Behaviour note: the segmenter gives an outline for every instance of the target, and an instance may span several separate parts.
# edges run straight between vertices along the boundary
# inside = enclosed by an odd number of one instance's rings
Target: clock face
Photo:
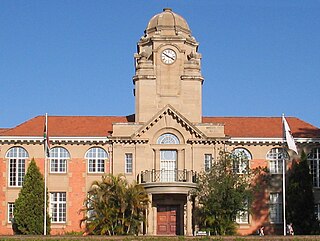
[[[174,51],[171,49],[166,49],[162,52],[161,56],[161,60],[162,58],[163,63],[167,64],[171,64],[175,62],[176,58],[176,54],[175,51]]]

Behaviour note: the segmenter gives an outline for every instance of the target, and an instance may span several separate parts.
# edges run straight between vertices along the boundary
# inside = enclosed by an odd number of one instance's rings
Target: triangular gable
[[[178,123],[188,131],[196,138],[202,139],[206,139],[207,138],[205,134],[196,127],[181,114],[170,105],[166,105],[164,108],[151,118],[149,122],[145,123],[140,129],[131,136],[132,139],[136,139],[139,138],[151,128],[162,118],[167,115],[170,115],[177,120]]]

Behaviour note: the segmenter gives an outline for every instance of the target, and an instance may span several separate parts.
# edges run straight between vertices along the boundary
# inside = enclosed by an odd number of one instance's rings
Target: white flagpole
[[[48,147],[47,145],[48,125],[48,116],[46,112],[45,119],[45,135],[44,146],[45,144],[44,152],[45,156],[44,163],[44,183],[45,181],[44,188],[44,235],[46,235],[47,229],[47,224],[46,226],[47,218],[47,151]]]
[[[286,179],[285,181],[286,166],[285,151],[285,138],[284,121],[284,114],[282,114],[282,120],[283,138],[282,144],[283,158],[283,163],[282,178],[283,200],[283,235],[286,236]]]

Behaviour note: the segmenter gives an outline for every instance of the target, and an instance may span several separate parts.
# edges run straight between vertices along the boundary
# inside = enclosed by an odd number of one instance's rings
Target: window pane
[[[23,148],[19,147],[12,147],[6,154],[6,158],[8,158],[9,164],[9,178],[8,183],[9,181],[9,186],[22,186],[24,180],[25,170],[25,162],[27,157],[28,159],[28,153]]]
[[[180,143],[178,138],[174,135],[170,133],[166,133],[166,134],[161,135],[158,139],[157,143],[160,144],[178,144]]]
[[[270,223],[279,223],[283,222],[283,213],[282,198],[282,194],[280,193],[270,193],[269,212]]]
[[[125,173],[132,173],[132,164],[133,166],[132,157],[132,153],[126,153],[125,156],[125,166],[126,170],[125,168]]]
[[[204,167],[204,168],[206,172],[210,171],[212,164],[212,154],[205,154]]]
[[[91,173],[101,173],[105,172],[105,161],[107,160],[108,156],[107,152],[104,149],[100,148],[91,148],[86,154],[85,158],[86,157],[88,165],[88,172]]]
[[[68,151],[64,148],[59,147],[55,147],[50,150],[49,160],[50,158],[50,172],[53,173],[66,173],[67,169],[67,160],[70,159],[70,156]]]
[[[66,222],[66,193],[64,192],[56,192],[54,193],[50,193],[50,213],[52,221],[52,222],[59,223]]]
[[[232,151],[233,159],[233,171],[236,173],[242,174],[247,172],[249,167],[249,162],[252,158],[252,157],[249,151],[243,148],[237,148]]]
[[[270,150],[267,155],[267,159],[269,162],[269,169],[271,174],[281,174],[283,169],[283,160],[288,160],[289,157],[286,151],[282,148],[274,148]]]
[[[14,208],[14,203],[8,203],[8,223],[11,223],[12,221],[13,216],[14,218],[13,214]]]
[[[308,160],[310,168],[310,171],[313,178],[313,186],[316,187],[320,187],[320,170],[319,166],[320,162],[320,148],[314,148],[308,155]]]

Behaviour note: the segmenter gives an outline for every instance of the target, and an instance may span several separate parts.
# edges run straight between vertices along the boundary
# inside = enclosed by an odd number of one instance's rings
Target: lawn
[[[281,240],[304,241],[320,241],[320,236],[270,236],[266,236],[262,237],[256,236],[227,236],[223,237],[219,236],[219,237],[215,236],[205,237],[186,237],[182,236],[168,237],[162,237],[156,236],[158,237],[146,236],[117,236],[113,237],[107,236],[88,236],[84,237],[80,236],[69,236],[71,235],[63,236],[20,236],[0,236],[0,241],[15,241],[19,240],[36,241],[46,240],[55,241],[73,241],[77,240],[82,241],[95,240],[99,241],[100,240],[110,240],[139,241],[185,241],[183,240],[190,241],[195,241],[200,240],[198,241],[204,240],[203,241],[207,240],[214,241],[249,241],[269,241]]]

